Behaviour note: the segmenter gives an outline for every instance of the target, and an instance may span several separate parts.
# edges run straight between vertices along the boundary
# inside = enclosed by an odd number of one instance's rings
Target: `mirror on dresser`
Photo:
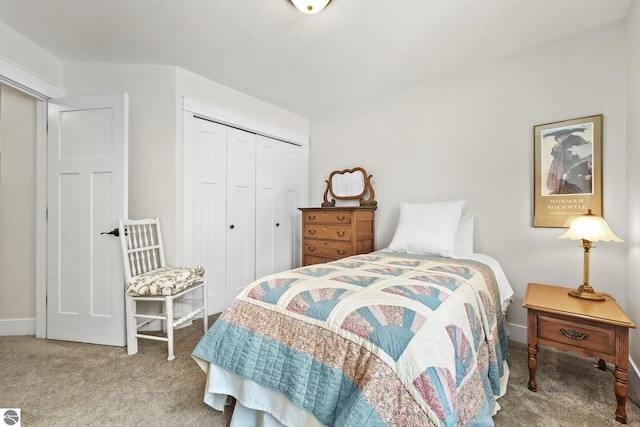
[[[321,207],[332,207],[336,206],[336,200],[345,201],[359,201],[359,206],[376,206],[375,195],[371,182],[371,175],[368,175],[364,168],[360,167],[351,169],[337,170],[332,172],[326,182],[327,187],[324,194],[324,200]]]
[[[352,169],[338,170],[332,172],[326,182],[327,186],[321,207],[301,208],[302,214],[302,266],[328,262],[354,255],[368,253],[374,251],[375,231],[375,211],[378,203],[374,200],[374,191],[370,181],[371,177],[361,166]]]

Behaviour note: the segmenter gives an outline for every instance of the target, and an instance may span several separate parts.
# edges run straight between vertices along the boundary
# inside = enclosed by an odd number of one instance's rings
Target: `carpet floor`
[[[139,354],[128,356],[125,348],[40,339],[27,336],[0,337],[0,408],[21,408],[22,426],[209,426],[224,427],[229,425],[232,408],[221,414],[202,402],[206,376],[189,355],[202,335],[201,322],[197,322],[175,332],[176,361],[166,362],[166,345],[162,342],[139,340]],[[538,352],[537,394],[527,390],[528,375],[526,345],[510,341],[510,378],[507,394],[499,400],[502,408],[494,419],[496,426],[586,426],[590,427],[621,426],[614,419],[615,401],[612,372],[593,368],[594,361],[542,348]],[[629,425],[640,425],[640,411],[637,394],[630,390],[627,411]]]

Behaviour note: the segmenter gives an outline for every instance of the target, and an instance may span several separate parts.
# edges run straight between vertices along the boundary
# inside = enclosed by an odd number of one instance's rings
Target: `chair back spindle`
[[[125,267],[125,271],[127,282],[139,275],[166,266],[165,262],[161,236],[158,219],[148,219],[144,220],[129,220],[120,222],[121,232],[127,237],[122,240]]]

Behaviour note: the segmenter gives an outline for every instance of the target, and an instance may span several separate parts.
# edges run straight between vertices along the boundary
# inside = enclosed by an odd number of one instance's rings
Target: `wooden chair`
[[[119,219],[119,234],[124,258],[126,311],[127,349],[129,355],[138,353],[138,338],[164,341],[168,343],[168,361],[175,359],[173,345],[174,328],[202,313],[205,334],[207,330],[207,285],[204,279],[204,269],[200,267],[166,267],[159,219],[139,220]],[[154,301],[163,303],[163,314],[143,314],[137,312],[137,303],[142,301]],[[164,336],[140,333],[140,328],[156,320],[162,320]],[[182,302],[182,310],[193,309],[179,318],[174,318],[174,303],[178,298]],[[138,324],[138,319],[144,320]]]

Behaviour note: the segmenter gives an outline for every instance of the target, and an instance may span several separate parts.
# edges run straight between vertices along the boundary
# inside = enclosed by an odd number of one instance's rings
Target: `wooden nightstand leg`
[[[615,390],[617,405],[615,416],[616,421],[625,424],[627,423],[626,408],[628,377],[627,373],[629,362],[629,347],[628,328],[618,327],[616,329],[616,351],[614,377],[615,377]]]
[[[527,314],[527,331],[528,353],[528,365],[530,376],[528,384],[529,391],[537,392],[537,386],[535,378],[537,368],[538,336],[537,338],[538,318],[537,314],[534,310],[528,309]]]
[[[617,403],[617,406],[615,414],[615,420],[623,424],[627,424],[626,408],[628,377],[627,373],[627,369],[623,369],[616,366],[614,371],[615,381],[615,391]]]
[[[528,384],[528,389],[534,392],[538,391],[537,390],[537,386],[535,378],[537,367],[537,355],[538,345],[528,345],[528,365],[530,376]]]

